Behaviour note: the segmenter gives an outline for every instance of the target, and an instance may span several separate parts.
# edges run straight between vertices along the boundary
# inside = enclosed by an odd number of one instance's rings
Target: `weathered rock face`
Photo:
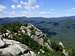
[[[13,33],[15,34],[12,34],[10,30],[8,29],[7,28],[6,33],[3,33],[3,35],[6,39],[6,37],[13,39],[13,35],[22,35],[21,34],[27,35],[33,39],[33,40],[37,42],[41,45],[44,45],[44,43],[46,39],[46,35],[40,30],[31,24],[26,25],[28,26],[21,25],[23,26],[20,26],[18,31],[16,32]]]
[[[0,35],[0,48],[4,46],[5,44],[5,42],[3,40],[2,35]]]
[[[36,55],[32,50],[31,52],[30,48],[28,48],[25,44],[21,44],[21,43],[13,40],[9,40],[9,39],[13,39],[15,35],[16,36],[19,35],[19,36],[23,34],[23,35],[27,35],[39,44],[42,45],[44,44],[44,40],[45,36],[41,31],[31,24],[28,24],[28,26],[23,26],[22,24],[21,28],[20,26],[18,31],[17,29],[17,32],[10,33],[12,32],[12,31],[8,29],[7,28],[5,33],[1,33],[0,38],[0,56],[14,56],[18,55],[23,56],[36,56]]]
[[[3,39],[4,40],[0,39],[0,41],[2,41],[2,43],[0,42],[0,56],[17,56],[17,55],[20,55],[20,56],[36,56],[36,54],[33,51],[30,50],[30,48],[28,48],[29,47],[23,44],[21,44],[21,43],[13,40]],[[6,44],[4,45],[4,41]],[[5,45],[6,45],[6,46]],[[5,46],[5,47],[4,46]]]
[[[40,44],[40,45],[44,45],[44,43],[46,39],[46,35],[43,33],[41,33],[43,32],[31,24],[27,24],[29,25],[27,27],[23,26],[20,27],[20,29],[23,34],[27,34],[29,36],[34,40]]]

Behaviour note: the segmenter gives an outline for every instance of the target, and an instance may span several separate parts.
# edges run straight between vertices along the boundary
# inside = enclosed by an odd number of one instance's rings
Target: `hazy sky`
[[[35,17],[55,17],[68,16],[75,16],[75,0],[0,0],[0,17],[7,17],[11,16],[9,17],[14,16],[23,16],[32,17],[30,16]]]

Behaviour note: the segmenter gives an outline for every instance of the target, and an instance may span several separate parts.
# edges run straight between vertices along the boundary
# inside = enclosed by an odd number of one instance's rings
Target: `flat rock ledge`
[[[22,44],[19,42],[13,40],[5,39],[0,38],[0,42],[1,40],[0,45],[0,56],[37,56],[34,52],[29,49],[29,47],[23,44]]]

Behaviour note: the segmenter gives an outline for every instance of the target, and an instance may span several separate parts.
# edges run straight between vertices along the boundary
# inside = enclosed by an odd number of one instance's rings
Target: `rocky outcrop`
[[[27,34],[29,36],[34,40],[39,43],[39,44],[44,45],[44,43],[46,39],[46,35],[43,33],[41,33],[43,32],[31,24],[27,24],[29,25],[27,27],[23,26],[20,27],[20,29],[23,34]]]
[[[0,56],[18,56],[16,55],[23,56],[36,56],[36,54],[32,51],[31,51],[29,47],[24,44],[22,44],[19,42],[12,40],[2,38],[2,36],[0,36]]]
[[[6,29],[6,32],[0,34],[0,56],[18,56],[16,55],[21,56],[37,56],[41,54],[39,53],[45,54],[46,49],[44,49],[45,47],[49,50],[53,52],[54,51],[50,45],[50,42],[47,38],[46,34],[45,34],[40,30],[31,24],[27,24],[25,27],[25,25],[21,25],[17,30],[16,28],[16,32],[12,31],[8,29]],[[35,52],[30,49],[32,48],[28,48],[31,47],[29,45],[30,45],[31,45],[29,40],[29,43],[30,44],[27,46],[27,44],[26,44],[27,42],[28,43],[27,41],[25,44],[23,41],[24,44],[22,44],[19,42],[18,41],[19,41],[23,39],[24,39],[26,37],[25,36],[31,40],[37,43],[38,44],[37,46],[36,44],[36,48],[38,45],[41,46],[41,48],[39,48],[38,52],[37,50],[37,54],[35,54]],[[65,51],[64,46],[62,42],[59,42],[58,46],[61,46],[63,51],[60,51],[66,56],[68,56],[68,52]],[[24,37],[24,38],[20,38],[20,37],[18,36],[23,36]],[[19,37],[19,38],[15,38],[15,36],[18,37]],[[13,40],[16,39],[20,39],[17,41],[18,40]],[[17,28],[16,25],[15,27]],[[52,46],[55,47],[57,46]],[[22,35],[26,35],[24,36]],[[34,48],[35,49],[35,45]],[[60,49],[59,47],[58,49]]]
[[[13,35],[18,35],[23,35],[21,34],[27,35],[33,39],[33,40],[37,42],[41,45],[44,45],[44,43],[47,39],[45,34],[40,30],[31,24],[29,23],[27,26],[21,25],[18,31],[17,29],[17,32],[13,32],[15,33],[13,34],[12,33],[11,31],[7,29],[6,31],[7,32],[2,34],[4,38],[5,37],[6,39],[6,37],[10,39],[13,39]]]
[[[6,45],[5,44],[5,43],[2,37],[2,35],[0,35],[0,48]]]

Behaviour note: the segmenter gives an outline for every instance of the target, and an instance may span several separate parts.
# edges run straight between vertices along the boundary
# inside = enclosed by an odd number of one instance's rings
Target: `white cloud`
[[[19,13],[20,16],[20,14],[23,15],[31,15],[32,13],[31,14],[29,13],[30,11],[34,12],[40,8],[40,6],[37,2],[37,0],[27,0],[27,2],[22,0],[15,0],[17,1],[13,0],[11,1],[15,2],[12,6],[11,4],[11,8],[14,10],[15,9],[20,9],[18,8],[24,9],[22,10],[29,12],[27,13]],[[17,14],[17,12],[15,13],[14,11],[10,13],[13,15]]]
[[[21,4],[20,4],[16,6],[18,7],[16,8],[22,8]]]
[[[30,10],[32,10],[33,8],[33,10],[38,8],[41,7],[37,4],[37,0],[28,0],[28,2],[20,1],[20,5],[21,4],[23,8]]]
[[[72,10],[75,10],[75,8],[72,8]]]
[[[16,16],[16,11],[14,9],[11,13],[12,16]]]
[[[37,0],[28,0],[28,4],[32,6],[36,4],[37,2]]]
[[[0,5],[0,13],[3,13],[6,8],[4,5]]]
[[[25,2],[21,0],[11,0],[16,3],[18,4],[12,5],[11,6],[14,10],[16,5],[17,8],[20,8],[30,10],[38,9],[40,7],[37,3],[37,0],[29,0],[26,2]]]
[[[40,6],[38,5],[36,5],[34,6],[29,7],[28,5],[29,8],[35,11],[38,9],[39,9]]]
[[[20,4],[23,5],[27,5],[29,3],[27,2],[20,1]]]
[[[25,2],[21,0],[13,0],[11,1],[18,3],[14,5],[11,5],[11,8],[14,9],[20,8],[23,9],[31,10],[35,10],[39,8],[40,7],[37,3],[37,0],[29,0],[26,2]]]
[[[35,5],[35,8],[39,8],[40,6],[39,5]]]
[[[40,14],[51,14],[51,12],[47,11],[41,11]]]
[[[12,10],[13,9],[22,8],[22,5],[20,4],[16,5],[11,5]]]
[[[13,9],[16,9],[16,6],[15,5],[11,5],[12,10]]]
[[[21,1],[19,2],[22,4],[25,2]]]
[[[39,11],[39,16],[46,17],[52,17],[56,16],[56,12],[54,11]]]
[[[29,13],[26,11],[22,11],[20,15],[23,16],[29,16]]]

